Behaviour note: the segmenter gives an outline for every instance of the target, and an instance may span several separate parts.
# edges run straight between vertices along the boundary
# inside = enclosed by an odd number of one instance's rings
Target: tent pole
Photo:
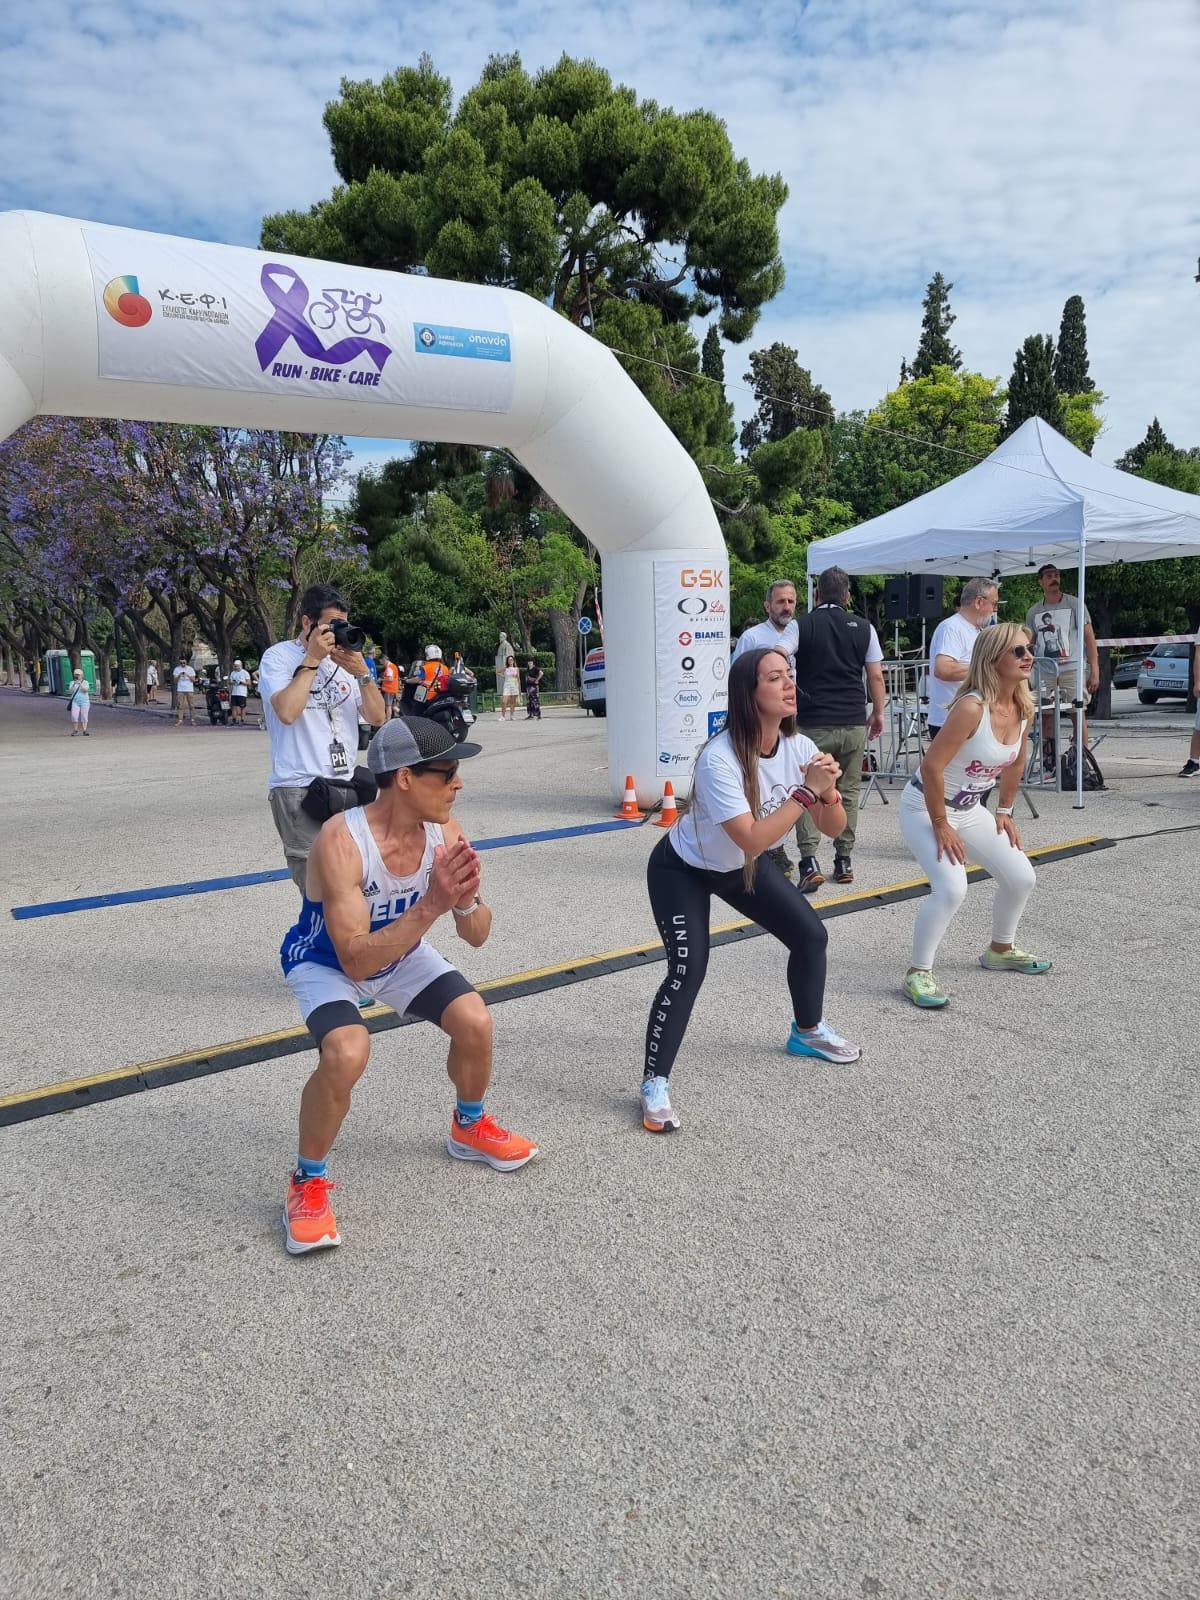
[[[1086,531],[1080,528],[1077,609],[1077,675],[1075,715],[1076,795],[1073,809],[1084,810],[1084,721],[1087,702],[1084,663],[1085,653],[1084,644],[1086,546]]]

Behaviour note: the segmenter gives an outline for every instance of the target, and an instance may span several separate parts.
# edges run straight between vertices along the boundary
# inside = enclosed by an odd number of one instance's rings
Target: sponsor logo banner
[[[415,277],[153,235],[84,228],[96,299],[100,377],[142,383],[441,409],[504,413],[512,407],[515,363],[512,330],[503,296],[483,297],[477,289]],[[491,326],[479,326],[481,308]]]
[[[660,770],[689,772],[701,745],[725,721],[724,694],[719,685],[727,670],[729,651],[727,612],[724,598],[728,592],[728,574],[726,565],[692,566],[678,560],[659,560],[654,563],[656,653],[655,667],[657,734]]]

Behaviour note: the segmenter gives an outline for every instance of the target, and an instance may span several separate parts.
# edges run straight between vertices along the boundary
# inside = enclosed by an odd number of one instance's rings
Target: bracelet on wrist
[[[789,797],[806,811],[812,810],[820,803],[815,793],[805,785],[799,785],[792,788],[789,792]]]
[[[481,899],[477,894],[472,902],[463,908],[455,904],[451,907],[453,914],[457,917],[464,918],[471,915],[482,907],[482,903]]]

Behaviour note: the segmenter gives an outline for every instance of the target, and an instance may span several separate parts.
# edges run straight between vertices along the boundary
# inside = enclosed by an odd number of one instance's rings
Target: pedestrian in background
[[[520,695],[520,672],[514,656],[510,654],[506,660],[502,676],[499,715],[501,720],[515,721],[515,711]]]
[[[529,658],[524,676],[524,686],[526,698],[526,720],[541,720],[540,687],[543,677],[543,671],[533,658]]]
[[[74,669],[71,691],[68,703],[71,723],[71,736],[75,737],[77,732],[81,732],[85,737],[89,736],[88,723],[90,708],[90,690],[81,669]]]
[[[818,577],[816,609],[798,619],[796,657],[797,725],[823,752],[833,757],[842,769],[840,785],[846,818],[845,827],[835,840],[834,881],[843,885],[853,882],[852,852],[854,846],[863,761],[868,740],[878,738],[883,730],[885,693],[882,667],[883,653],[875,628],[864,618],[850,614],[850,579],[844,571],[832,566]],[[807,812],[797,821],[796,836],[800,852],[799,887],[808,894],[825,882],[816,855],[820,833]],[[872,705],[869,720],[864,713],[868,689]]]
[[[191,726],[195,726],[193,703],[196,679],[196,671],[185,657],[181,657],[179,663],[172,673],[176,696],[176,712],[175,725],[181,727],[185,709]]]
[[[234,661],[229,678],[231,721],[236,725],[243,725],[246,705],[252,678],[240,659]]]
[[[1188,758],[1177,776],[1184,777],[1194,777],[1200,774],[1200,703],[1198,703],[1193,732],[1191,737]],[[1193,644],[1192,659],[1192,696],[1200,702],[1200,641]]]
[[[944,723],[951,703],[966,678],[973,650],[981,628],[993,618],[999,603],[999,586],[993,579],[978,577],[969,580],[961,589],[957,611],[937,624],[929,648],[930,667],[927,723],[930,739],[934,738]]]
[[[748,627],[739,638],[733,652],[733,660],[752,648],[783,648],[793,662],[798,636],[795,615],[797,608],[797,592],[795,584],[790,580],[774,580],[767,589],[763,603],[766,620]]]
[[[383,696],[386,714],[389,720],[395,715],[397,699],[400,691],[400,679],[398,667],[385,652],[382,656],[380,665],[379,686]]]
[[[153,705],[157,704],[157,690],[159,679],[157,666],[155,662],[149,662],[147,666],[145,680],[147,703]]]

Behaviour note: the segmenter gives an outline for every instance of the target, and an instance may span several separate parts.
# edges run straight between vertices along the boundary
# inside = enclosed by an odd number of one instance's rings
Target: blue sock
[[[483,1114],[484,1100],[470,1101],[458,1097],[456,1100],[455,1117],[459,1126],[464,1128],[472,1126],[479,1122]]]
[[[325,1159],[318,1161],[311,1160],[298,1156],[296,1168],[297,1175],[304,1179],[315,1177],[320,1177],[324,1178],[327,1174],[327,1163]]]

